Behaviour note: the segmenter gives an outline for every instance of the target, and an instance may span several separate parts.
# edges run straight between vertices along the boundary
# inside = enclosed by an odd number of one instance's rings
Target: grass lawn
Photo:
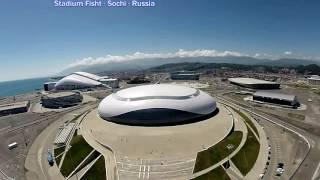
[[[192,180],[231,180],[227,173],[226,174],[225,170],[220,166],[215,169],[206,174],[205,174],[194,179]]]
[[[238,131],[234,131],[227,137],[223,140],[217,144],[204,151],[199,152],[197,155],[196,163],[195,165],[194,172],[197,172],[205,169],[215,164],[223,159],[232,153],[239,145],[241,141],[243,134],[242,132]],[[227,148],[228,144],[229,146],[231,143],[233,147],[230,149]]]
[[[64,146],[62,147],[61,147],[54,149],[54,155],[56,163],[59,165],[60,161],[62,157],[62,155],[59,154],[62,154],[65,150],[65,146]],[[56,156],[60,155],[59,157]]]
[[[90,145],[89,146],[81,135],[77,135],[75,136],[74,136],[70,143],[71,147],[68,151],[66,155],[61,168],[61,172],[65,177],[69,175],[85,158],[93,149]]]
[[[247,116],[242,112],[234,108],[232,108],[235,112],[239,114],[245,121],[246,123],[250,125],[250,126],[254,131],[259,138],[259,134],[258,131],[256,127],[253,123],[248,116]]]
[[[56,157],[65,151],[65,146],[61,147],[54,149],[54,153],[55,157]]]
[[[82,180],[106,180],[105,162],[105,160],[103,156],[102,155],[99,159],[91,168],[81,179]]]
[[[246,175],[251,169],[254,165],[258,156],[260,147],[260,145],[258,141],[250,129],[248,129],[248,134],[246,143],[244,145],[238,153],[231,159],[232,161],[240,171],[243,175]]]

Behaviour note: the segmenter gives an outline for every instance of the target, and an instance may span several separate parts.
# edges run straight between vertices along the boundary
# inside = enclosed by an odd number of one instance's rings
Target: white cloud
[[[107,55],[103,57],[96,57],[98,58],[89,57],[78,60],[73,63],[69,65],[69,67],[82,66],[88,66],[93,65],[104,64],[112,62],[117,62],[130,61],[139,59],[143,59],[164,58],[170,58],[197,57],[215,57],[236,56],[246,56],[246,55],[238,52],[232,51],[218,51],[213,49],[209,50],[205,49],[201,49],[188,51],[186,50],[181,49],[176,52],[172,53],[150,53],[136,52],[132,54],[124,55]]]
[[[253,56],[256,57],[260,57],[262,55],[259,53],[257,53]]]
[[[287,55],[292,55],[292,52],[290,51],[285,51],[284,54]]]

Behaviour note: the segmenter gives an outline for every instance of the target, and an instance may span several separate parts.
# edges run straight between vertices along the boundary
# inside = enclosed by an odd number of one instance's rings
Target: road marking
[[[147,179],[149,179],[150,175],[150,166],[148,166],[148,168]]]
[[[42,155],[43,147],[39,147],[41,148],[38,150],[38,162],[40,166],[41,171],[44,177],[47,177],[45,175],[41,161]]]
[[[141,175],[142,166],[140,165],[138,178],[140,179]]]
[[[145,175],[146,167],[144,164],[143,169],[143,178],[141,179],[145,179]]]
[[[320,169],[320,161],[312,177],[312,180],[316,180],[317,177],[316,177],[318,174]],[[319,177],[320,176],[318,176],[318,177]]]

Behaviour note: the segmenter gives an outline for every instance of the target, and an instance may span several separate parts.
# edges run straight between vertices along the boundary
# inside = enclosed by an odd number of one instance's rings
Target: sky
[[[170,55],[180,53],[194,54],[202,56],[208,54],[214,56],[227,54],[236,55],[246,55],[261,58],[269,58],[274,59],[286,57],[295,58],[302,58],[320,60],[319,46],[320,42],[320,1],[314,0],[305,1],[301,0],[168,0],[154,0],[157,6],[148,8],[126,7],[119,8],[111,7],[54,7],[54,0],[1,0],[0,13],[0,81],[30,78],[51,75],[59,72],[66,68],[88,62],[93,63],[102,59],[134,59],[138,57]]]

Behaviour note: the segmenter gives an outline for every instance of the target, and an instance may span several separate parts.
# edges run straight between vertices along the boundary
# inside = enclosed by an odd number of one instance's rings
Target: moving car
[[[47,160],[50,166],[53,166],[54,165],[53,156],[52,154],[48,149]]]

